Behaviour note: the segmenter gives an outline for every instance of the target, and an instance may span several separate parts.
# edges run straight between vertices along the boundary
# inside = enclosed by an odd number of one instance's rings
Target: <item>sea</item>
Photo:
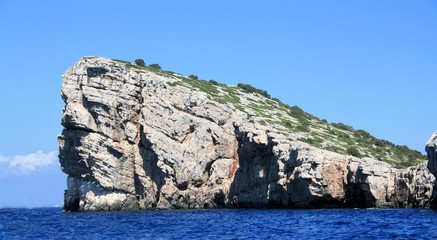
[[[179,239],[305,239],[437,239],[437,211],[428,209],[337,209],[303,210],[240,209],[198,210],[157,210],[130,212],[66,212],[61,208],[2,208],[0,212],[0,239]]]

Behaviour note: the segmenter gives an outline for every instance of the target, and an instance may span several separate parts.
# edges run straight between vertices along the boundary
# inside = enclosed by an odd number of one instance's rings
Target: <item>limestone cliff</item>
[[[425,149],[427,153],[428,159],[428,168],[433,175],[437,177],[437,132],[435,132],[431,137],[427,143]],[[434,188],[434,191],[432,200],[431,204],[433,208],[437,208],[437,188]]]
[[[316,147],[307,143],[312,134],[322,134],[322,130],[314,128],[292,131],[282,128],[299,122],[289,118],[284,126],[268,121],[275,118],[270,107],[261,108],[262,113],[257,114],[241,107],[236,101],[242,102],[249,106],[263,101],[271,105],[276,103],[258,94],[245,92],[237,88],[227,88],[232,94],[223,92],[225,86],[212,84],[204,85],[178,74],[133,66],[126,62],[94,57],[85,57],[64,73],[61,94],[65,104],[62,116],[63,131],[59,138],[59,156],[62,169],[68,176],[64,204],[65,210],[120,210],[184,208],[259,207],[308,208],[331,207],[416,207],[429,206],[435,178],[429,172],[425,163],[401,170],[371,157],[359,158],[329,151],[336,147],[329,141],[319,142],[325,147]]]
[[[431,172],[436,176],[437,176],[437,132],[435,132],[431,137],[427,143],[426,146],[425,150],[426,150],[428,157],[428,167]]]

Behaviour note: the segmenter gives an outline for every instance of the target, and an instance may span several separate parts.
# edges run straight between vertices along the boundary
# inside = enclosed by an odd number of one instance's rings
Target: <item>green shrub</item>
[[[331,145],[329,145],[323,148],[329,151],[340,153],[344,152],[342,151],[343,150],[339,148],[339,147]]]
[[[266,91],[264,90],[258,89],[254,87],[249,84],[247,84],[239,83],[237,86],[242,89],[250,93],[257,93],[265,97],[270,99],[271,98],[270,94]]]
[[[214,80],[209,80],[210,83],[214,85],[218,85],[218,82]]]
[[[145,65],[145,63],[143,59],[137,59],[134,61],[137,66],[144,67]]]
[[[293,117],[299,118],[306,115],[306,114],[301,108],[297,106],[294,106],[289,108],[289,115]]]
[[[356,148],[352,146],[350,147],[348,147],[346,151],[349,154],[356,157],[361,158],[362,156],[357,148]]]
[[[287,128],[291,129],[292,128],[294,124],[290,121],[287,119],[281,119],[282,125],[286,127]]]
[[[373,138],[369,133],[364,130],[356,130],[354,134],[358,137],[367,138]]]
[[[280,99],[276,98],[272,98],[272,100],[280,104],[284,104],[283,103]]]
[[[346,125],[342,123],[331,123],[331,125],[337,128],[348,131],[354,131],[354,128],[350,126]]]
[[[296,131],[301,132],[310,132],[310,128],[306,125],[300,124],[301,125],[297,125],[295,128]]]
[[[317,147],[321,147],[321,143],[324,141],[320,138],[318,137],[315,137],[311,138],[303,138],[299,139],[299,140],[307,143],[313,146]]]
[[[149,67],[159,70],[161,69],[161,66],[158,64],[150,64]]]
[[[198,76],[193,74],[191,74],[187,77],[193,80],[198,80]]]
[[[310,120],[309,114],[308,114],[302,110],[302,109],[297,106],[293,106],[288,108],[288,115],[298,120],[300,124],[309,126],[310,124],[309,118]]]

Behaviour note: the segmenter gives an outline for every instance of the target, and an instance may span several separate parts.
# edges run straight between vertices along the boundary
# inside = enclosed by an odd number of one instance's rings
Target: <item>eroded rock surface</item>
[[[266,127],[254,121],[248,121],[248,116],[231,105],[214,101],[204,92],[178,84],[178,78],[129,67],[122,63],[103,58],[83,58],[64,74],[61,94],[65,104],[62,116],[63,133],[59,136],[61,169],[68,175],[68,185],[65,193],[64,208],[68,210],[129,210],[163,208],[269,207],[300,208],[343,207],[416,207],[429,206],[435,179],[424,164],[402,170],[395,169],[387,164],[368,158],[361,159],[315,148],[305,143],[291,139],[284,133],[272,127]],[[435,155],[435,142],[427,151]],[[434,162],[430,169],[437,169]]]
[[[428,158],[428,167],[431,172],[436,176],[437,176],[437,132],[435,132],[431,137],[427,143],[426,146],[425,150],[426,150]]]
[[[427,153],[428,159],[428,164],[427,166],[428,168],[434,176],[437,176],[437,132],[435,132],[428,141],[425,149]],[[432,206],[433,208],[437,208],[437,187],[434,191],[432,202]]]

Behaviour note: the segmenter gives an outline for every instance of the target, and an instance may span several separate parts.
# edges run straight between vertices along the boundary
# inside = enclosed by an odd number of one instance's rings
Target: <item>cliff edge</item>
[[[425,151],[427,152],[428,160],[428,168],[433,175],[437,177],[437,132],[435,132],[428,141],[426,145]],[[431,206],[433,208],[437,208],[437,188],[434,188],[433,199],[432,197]]]
[[[437,176],[437,132],[435,132],[428,141],[425,149],[427,153],[428,159],[428,167],[431,172],[436,176]]]
[[[282,109],[293,115],[285,122],[282,114],[271,114],[272,109],[281,108],[280,104],[256,93],[214,83],[202,84],[201,80],[194,80],[175,73],[162,71],[146,67],[138,67],[126,62],[96,57],[85,57],[80,60],[63,75],[61,95],[65,105],[62,115],[64,129],[59,137],[59,155],[62,171],[67,174],[67,189],[64,196],[64,209],[73,211],[80,210],[97,211],[120,210],[191,208],[252,207],[303,208],[345,207],[430,207],[435,178],[424,163],[404,169],[398,169],[389,164],[375,159],[375,154],[386,154],[376,148],[373,155],[358,144],[353,152],[340,146],[346,146],[352,142],[334,144],[333,137],[323,131],[329,131],[348,135],[347,130],[328,125],[322,128],[313,127],[318,120],[295,109]],[[428,147],[428,155],[435,156],[435,145]],[[436,170],[435,161],[430,166],[431,172]],[[243,106],[252,106],[249,110]]]

